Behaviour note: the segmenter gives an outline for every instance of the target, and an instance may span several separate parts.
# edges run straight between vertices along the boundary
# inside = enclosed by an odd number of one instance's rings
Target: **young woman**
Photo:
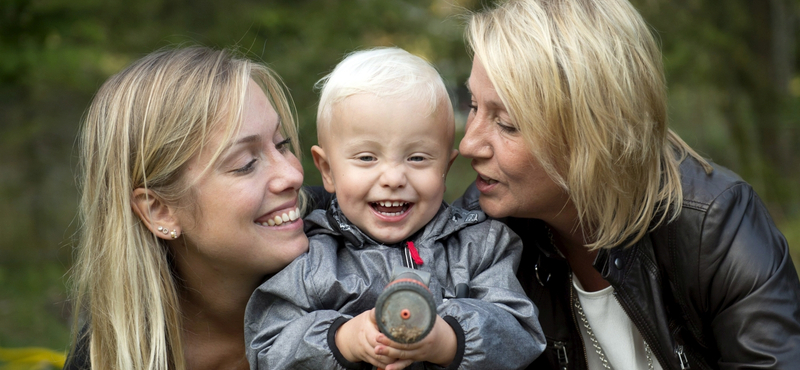
[[[73,277],[80,329],[67,369],[247,369],[243,335],[244,309],[252,291],[269,275],[275,273],[309,248],[300,213],[302,206],[299,191],[303,178],[302,167],[291,149],[297,146],[296,127],[284,88],[275,75],[265,67],[223,51],[195,47],[153,52],[104,82],[87,113],[80,140],[82,198],[80,210],[82,230]]]
[[[502,218],[522,237],[525,248],[517,276],[539,309],[539,318],[547,339],[547,349],[530,368],[587,369],[629,369],[794,368],[800,361],[800,283],[788,252],[788,245],[752,188],[730,171],[703,160],[668,128],[665,86],[660,51],[644,20],[627,0],[513,0],[472,16],[466,35],[475,56],[468,84],[472,94],[472,108],[459,152],[470,159],[478,177],[457,205],[467,208],[481,207],[490,216]]]

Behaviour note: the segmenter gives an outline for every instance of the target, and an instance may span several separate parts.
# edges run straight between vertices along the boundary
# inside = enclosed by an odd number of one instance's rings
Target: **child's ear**
[[[324,150],[324,149],[317,145],[311,147],[311,151],[315,166],[317,167],[320,172],[322,177],[325,190],[331,193],[335,193],[334,181],[330,163]]]
[[[132,192],[131,205],[133,210],[147,228],[158,237],[164,239],[174,239],[181,234],[181,229],[173,208],[169,206],[151,190],[142,188],[137,188]]]
[[[457,149],[453,149],[451,153],[450,159],[447,166],[445,173],[445,174],[449,173],[449,171],[451,167],[458,155],[458,151]]]

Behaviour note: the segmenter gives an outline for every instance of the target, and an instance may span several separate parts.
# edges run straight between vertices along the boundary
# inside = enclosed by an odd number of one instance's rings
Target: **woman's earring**
[[[161,226],[160,226],[156,229],[166,235],[167,234],[169,233],[168,229]]]
[[[174,239],[177,239],[179,234],[175,231],[177,230],[171,230],[173,231],[169,232],[170,236]]]

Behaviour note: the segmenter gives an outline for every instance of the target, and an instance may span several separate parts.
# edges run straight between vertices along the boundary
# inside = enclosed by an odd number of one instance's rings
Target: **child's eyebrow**
[[[363,139],[357,138],[345,142],[344,145],[345,148],[355,148],[367,145],[380,145],[381,143],[377,141],[369,139]]]

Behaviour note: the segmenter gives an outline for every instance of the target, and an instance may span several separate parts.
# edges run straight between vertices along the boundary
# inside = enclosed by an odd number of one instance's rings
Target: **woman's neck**
[[[585,230],[577,224],[577,217],[559,220],[555,220],[551,223],[547,222],[548,226],[553,234],[553,242],[565,257],[573,273],[585,290],[590,292],[604,289],[610,285],[593,266],[598,250],[591,251],[585,246],[588,242]]]
[[[184,354],[189,368],[196,369],[224,368],[229,369],[248,369],[248,364],[245,356],[244,337],[244,313],[248,299],[260,280],[255,277],[247,277],[231,274],[215,274],[205,270],[203,273],[189,274],[183,278],[183,288],[181,292],[181,309],[183,316],[183,328]]]

